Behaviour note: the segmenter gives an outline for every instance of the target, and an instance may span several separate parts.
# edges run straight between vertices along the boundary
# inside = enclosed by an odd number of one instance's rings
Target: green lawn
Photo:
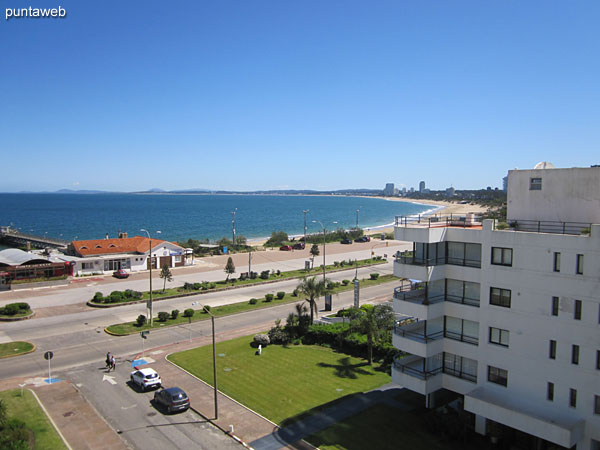
[[[295,297],[287,292],[283,299],[279,300],[276,296],[272,302],[266,302],[264,297],[258,300],[256,304],[252,305],[245,301],[211,308],[211,313],[217,317],[223,316],[269,307],[276,306],[280,304],[304,301],[302,296]],[[136,322],[130,322],[110,325],[105,330],[114,335],[127,335],[139,332],[145,330],[164,328],[166,326],[174,326],[188,323],[188,318],[183,317],[183,311],[180,311],[180,315],[175,319],[169,319],[165,322],[160,322],[155,318],[153,322],[153,326],[151,329],[149,323],[141,327],[137,326]],[[381,275],[377,280],[366,279],[360,280],[360,287],[363,288],[397,280],[394,275]],[[210,317],[200,309],[197,308],[191,322],[202,320],[206,320]],[[354,289],[352,282],[349,285],[336,287],[332,292],[334,294]]]
[[[217,344],[218,385],[220,390],[253,410],[277,423],[322,405],[352,394],[368,391],[391,381],[390,376],[367,365],[364,360],[337,353],[327,347],[313,346],[269,346],[263,349],[261,357],[255,354],[256,350],[250,346],[253,336],[248,336]],[[212,346],[206,346],[171,355],[167,358],[212,385],[213,379]]]
[[[34,349],[34,345],[28,342],[18,341],[11,342],[5,343],[0,344],[0,358],[4,358],[8,357],[15,356],[30,352]]]
[[[25,422],[27,428],[33,431],[35,440],[35,444],[33,448],[36,450],[45,450],[66,449],[64,444],[46,416],[31,392],[27,390],[23,390],[23,397],[19,396],[21,391],[19,389],[0,392],[0,399],[7,405],[7,416],[18,418]]]
[[[402,412],[398,409],[385,404],[378,404],[317,434],[304,438],[308,442],[322,450],[361,450],[369,448],[381,450],[448,450],[453,448],[442,441],[429,431],[423,415],[413,412]]]

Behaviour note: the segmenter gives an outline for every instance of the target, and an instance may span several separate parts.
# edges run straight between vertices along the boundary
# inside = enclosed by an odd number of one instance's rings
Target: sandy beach
[[[372,198],[378,198],[390,201],[396,201],[423,204],[432,206],[432,208],[436,207],[440,208],[434,212],[437,214],[442,214],[446,215],[453,214],[458,214],[463,215],[469,213],[480,214],[485,212],[489,209],[481,205],[473,204],[460,204],[455,202],[447,201],[419,200],[398,197],[368,196],[359,196],[357,197]],[[364,228],[365,234],[370,236],[393,232],[394,226],[384,226],[382,227],[372,227]],[[262,246],[269,238],[259,238],[257,239],[249,239],[248,244],[255,246]],[[390,218],[392,221],[394,218]]]

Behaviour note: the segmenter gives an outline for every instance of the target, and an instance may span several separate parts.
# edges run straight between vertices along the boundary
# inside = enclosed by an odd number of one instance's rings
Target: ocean
[[[356,225],[356,210],[359,209],[359,227],[364,228],[379,227],[392,224],[396,215],[412,215],[432,210],[433,206],[374,198],[335,196],[218,195],[134,194],[0,194],[0,226],[12,226],[24,233],[70,240],[101,239],[108,235],[112,238],[117,237],[119,231],[127,232],[129,236],[142,235],[139,229],[147,229],[152,236],[172,241],[183,241],[189,238],[217,240],[223,237],[232,238],[232,212],[235,211],[236,235],[252,239],[270,236],[271,232],[283,230],[290,235],[303,235],[304,219],[303,210],[307,210],[307,234],[320,232],[322,228],[315,220],[322,222],[326,229],[351,228]]]

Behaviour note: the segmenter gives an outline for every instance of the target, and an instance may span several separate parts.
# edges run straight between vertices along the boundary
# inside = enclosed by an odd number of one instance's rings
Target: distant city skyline
[[[14,18],[0,23],[4,63],[0,76],[3,88],[0,106],[0,151],[3,163],[0,192],[75,190],[131,191],[201,189],[240,191],[295,189],[333,190],[355,188],[381,189],[390,182],[399,190],[417,188],[423,179],[430,190],[458,189],[500,188],[508,170],[533,168],[539,161],[550,161],[557,167],[586,167],[600,163],[600,90],[596,89],[600,73],[599,2],[579,1],[549,4],[541,1],[488,3],[471,0],[454,3],[333,1],[179,2],[175,7],[153,0],[139,4],[109,0],[100,4],[67,0],[60,3],[67,13],[63,19]],[[58,7],[51,0],[40,0],[35,7]],[[7,0],[5,8],[24,7],[18,0]]]

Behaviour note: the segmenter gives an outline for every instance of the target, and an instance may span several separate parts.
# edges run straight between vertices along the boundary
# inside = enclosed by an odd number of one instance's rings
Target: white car
[[[154,369],[148,368],[144,368],[135,371],[130,374],[131,383],[136,385],[143,391],[150,388],[157,388],[161,386],[161,380],[158,374]]]

